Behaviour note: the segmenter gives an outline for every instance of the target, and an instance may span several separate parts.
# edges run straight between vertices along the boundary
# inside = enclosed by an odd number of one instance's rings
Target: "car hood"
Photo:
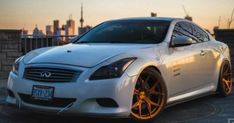
[[[24,63],[27,64],[48,63],[60,64],[75,65],[85,67],[92,67],[97,65],[110,58],[118,55],[122,53],[126,53],[129,51],[145,48],[152,46],[152,45],[129,44],[128,44],[69,44],[67,45],[54,47],[44,48],[39,49],[31,52],[24,56]]]

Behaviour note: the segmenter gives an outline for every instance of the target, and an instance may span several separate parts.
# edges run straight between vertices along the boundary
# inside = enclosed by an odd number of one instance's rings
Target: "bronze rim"
[[[164,104],[165,96],[165,91],[162,87],[162,83],[157,79],[153,73],[149,72],[145,71],[147,72],[143,72],[138,79],[134,90],[132,106],[132,111],[131,113],[135,118],[143,120],[147,120],[155,117],[161,110]]]
[[[222,74],[222,79],[221,77],[222,84],[222,88],[226,94],[230,94],[232,91],[232,78],[231,69],[229,64],[225,64],[223,67]]]

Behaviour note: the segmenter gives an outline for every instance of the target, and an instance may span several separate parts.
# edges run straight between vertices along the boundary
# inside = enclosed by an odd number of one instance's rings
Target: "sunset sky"
[[[58,19],[62,22],[59,23],[65,24],[65,23],[71,13],[73,18],[76,22],[76,30],[79,25],[80,13],[80,6],[82,2],[84,6],[84,24],[94,26],[103,21],[111,19],[130,17],[141,17],[150,16],[150,12],[157,12],[158,16],[169,17],[177,17],[181,18],[185,16],[185,14],[182,8],[183,4],[189,13],[193,18],[194,22],[198,24],[207,29],[212,30],[214,26],[218,25],[219,16],[221,16],[221,28],[226,28],[228,18],[230,18],[232,10],[234,7],[234,0],[82,0],[18,0],[0,0],[0,29],[16,29],[27,28],[31,34],[31,32],[37,23],[39,29],[45,30],[45,25],[52,24],[53,20]],[[231,27],[234,28],[234,21]]]

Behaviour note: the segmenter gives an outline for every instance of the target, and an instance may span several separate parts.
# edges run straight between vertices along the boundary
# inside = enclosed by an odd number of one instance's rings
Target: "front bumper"
[[[131,108],[133,91],[137,77],[137,76],[130,77],[126,74],[123,74],[121,78],[104,80],[90,81],[86,79],[80,80],[75,82],[61,83],[54,83],[38,82],[30,80],[25,79],[16,75],[11,71],[8,79],[8,83],[7,87],[13,93],[14,97],[10,96],[7,97],[7,103],[18,107],[40,112],[45,112],[57,114],[66,114],[89,115],[100,116],[123,117],[128,117],[131,111]],[[21,94],[27,95],[31,96],[33,85],[50,86],[55,88],[54,95],[55,98],[69,98],[76,99],[75,101],[64,107],[44,106],[46,105],[35,104],[29,103],[24,101],[20,95]],[[114,100],[118,105],[118,107],[103,107],[95,100],[100,98],[109,98]]]

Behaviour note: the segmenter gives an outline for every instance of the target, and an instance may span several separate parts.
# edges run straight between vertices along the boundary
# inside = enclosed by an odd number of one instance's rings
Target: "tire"
[[[218,91],[219,95],[225,97],[231,94],[232,92],[232,76],[231,67],[228,61],[224,61],[221,67],[220,71],[219,80],[218,87]]]
[[[153,68],[146,68],[140,75],[136,83],[133,95],[131,112],[130,117],[136,121],[139,122],[149,122],[155,119],[161,112],[163,110],[166,103],[167,97],[167,92],[165,84],[161,75],[158,71]]]

